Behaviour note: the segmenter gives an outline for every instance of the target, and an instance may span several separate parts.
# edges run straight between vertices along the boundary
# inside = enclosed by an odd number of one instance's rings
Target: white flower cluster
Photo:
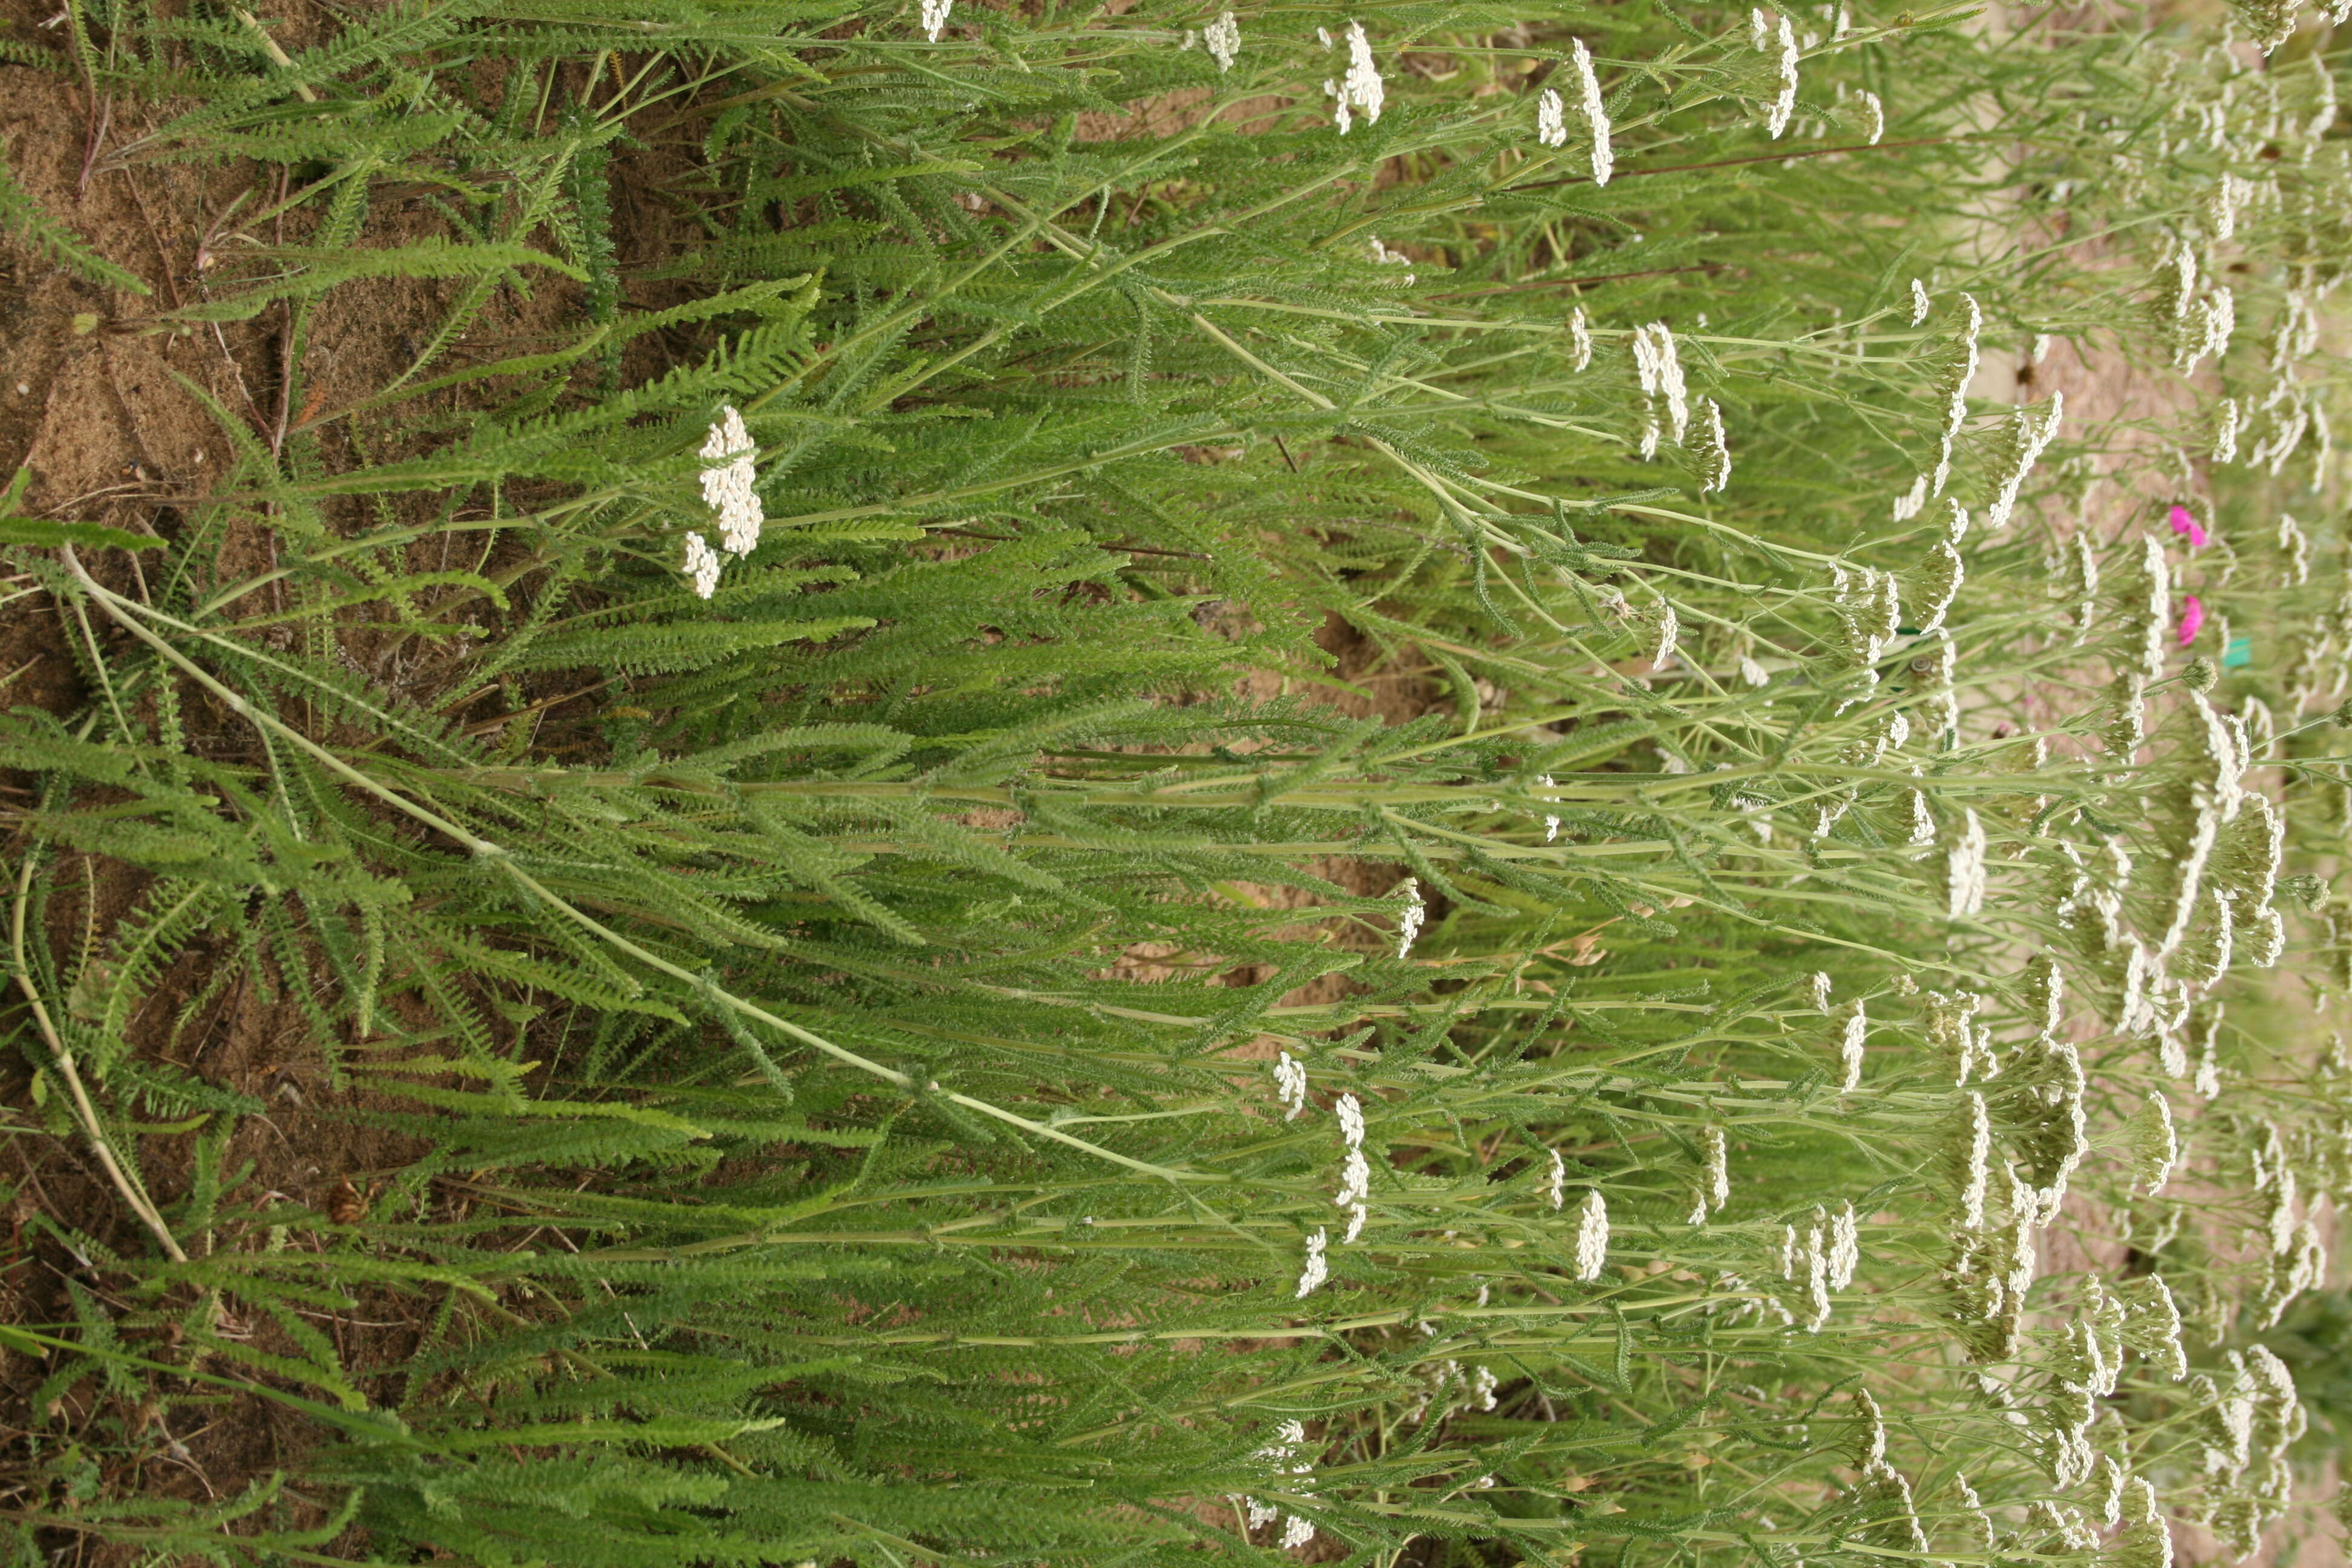
[[[1202,30],[1202,37],[1206,49],[1216,61],[1221,72],[1229,71],[1238,57],[1241,41],[1241,35],[1235,15],[1226,10]]]
[[[1788,18],[1784,14],[1778,18],[1776,40],[1778,47],[1779,92],[1767,110],[1767,126],[1770,138],[1779,139],[1790,124],[1796,102],[1801,51]]]
[[[1368,122],[1378,122],[1383,107],[1385,91],[1367,36],[1360,23],[1349,21],[1346,35],[1350,58],[1349,69],[1339,81],[1325,80],[1324,93],[1334,100],[1334,121],[1340,134],[1345,135],[1351,130],[1355,112],[1360,110]]]
[[[1939,540],[1931,547],[1917,574],[1918,593],[1914,610],[1920,618],[1918,629],[1922,634],[1932,633],[1943,627],[1945,618],[1966,578],[1963,560],[1948,540]]]
[[[1335,1108],[1345,1151],[1339,1192],[1334,1203],[1349,1210],[1349,1224],[1342,1237],[1342,1246],[1356,1243],[1368,1218],[1367,1204],[1370,1170],[1363,1148],[1366,1128],[1360,1100],[1352,1094],[1342,1094]]]
[[[1564,1207],[1567,1173],[1564,1159],[1559,1151],[1550,1151],[1550,1168],[1545,1185],[1545,1191],[1552,1208],[1557,1212]]]
[[[1267,1466],[1275,1476],[1286,1479],[1311,1475],[1314,1467],[1305,1452],[1307,1441],[1303,1424],[1295,1419],[1283,1422],[1277,1428],[1276,1441],[1256,1451],[1253,1458]],[[1279,1507],[1250,1497],[1237,1497],[1233,1500],[1244,1505],[1247,1528],[1254,1531],[1271,1525],[1282,1511]],[[1312,1522],[1295,1513],[1288,1517],[1280,1542],[1283,1550],[1291,1550],[1312,1542],[1316,1532]]]
[[[1581,1205],[1574,1248],[1575,1278],[1580,1281],[1589,1282],[1597,1281],[1606,1262],[1610,1236],[1606,1202],[1596,1188],[1588,1192]]]
[[[933,42],[939,41],[951,10],[953,0],[921,0],[921,24],[928,40]]]
[[[730,405],[724,407],[720,419],[711,426],[699,453],[704,464],[699,479],[705,502],[717,513],[725,551],[738,556],[749,555],[758,543],[764,521],[763,509],[756,491],[756,447],[739,412]]]
[[[1882,140],[1885,130],[1885,114],[1883,101],[1876,93],[1865,89],[1856,93],[1856,100],[1861,104],[1867,145],[1875,145]]]
[[[1901,629],[1902,618],[1900,587],[1893,574],[1862,567],[1858,577],[1840,564],[1832,568],[1832,598],[1844,635],[1849,667],[1865,676],[1865,685],[1876,684],[1876,665]]]
[[[1661,321],[1635,330],[1633,340],[1633,350],[1643,403],[1644,424],[1640,454],[1645,459],[1654,457],[1663,433],[1678,446],[1685,440],[1689,416],[1686,388],[1671,330]]]
[[[1565,145],[1568,137],[1563,101],[1556,89],[1546,87],[1538,100],[1537,135],[1539,145],[1556,148]]]
[[[1279,1102],[1286,1108],[1285,1121],[1296,1120],[1306,1109],[1308,1082],[1304,1064],[1292,1058],[1286,1049],[1280,1052],[1273,1070]]]
[[[1408,877],[1402,886],[1404,906],[1399,917],[1397,958],[1402,961],[1408,956],[1426,921],[1426,905],[1419,890],[1417,879]]]
[[[1912,311],[1909,323],[1915,327],[1924,324],[1929,314],[1932,307],[1929,292],[1921,279],[1914,278],[1910,284]]]
[[[2021,405],[2015,414],[2011,437],[2011,460],[1995,497],[1982,513],[1987,529],[1997,530],[2006,525],[2025,479],[2058,431],[2063,414],[2063,392],[2054,392],[2045,406],[2044,416],[2037,424],[2029,409]]]
[[[1680,627],[1678,615],[1670,602],[1661,598],[1642,618],[1647,631],[1646,654],[1653,669],[1662,671],[1671,667],[1677,651]],[[1673,766],[1674,760],[1670,755],[1666,772],[1685,771]]]
[[[1698,401],[1700,495],[1722,491],[1727,485],[1733,468],[1720,408],[1714,399],[1703,396]]]
[[[1866,1058],[1866,1045],[1869,1025],[1863,998],[1856,998],[1846,1005],[1840,1042],[1841,1079],[1840,1093],[1851,1093],[1860,1087]]]
[[[1562,824],[1561,818],[1556,815],[1545,815],[1546,843],[1556,842]],[[1537,783],[1541,789],[1549,790],[1557,787],[1556,781],[1551,774],[1539,775]]]
[[[1572,41],[1572,63],[1579,78],[1580,109],[1591,142],[1590,169],[1596,186],[1606,186],[1613,171],[1612,129],[1590,52],[1580,38]]]
[[[1969,389],[1979,369],[1980,356],[1979,341],[1982,324],[1982,310],[1972,295],[1964,292],[1959,296],[1964,320],[1958,342],[1959,354],[1947,383],[1945,417],[1939,438],[1939,458],[1934,472],[1929,494],[1941,497],[1949,478],[1957,440],[1969,414]]]
[[[1722,1128],[1711,1125],[1701,1131],[1702,1160],[1699,1178],[1687,1223],[1694,1226],[1704,1225],[1712,1213],[1719,1213],[1727,1203],[1730,1193],[1728,1168],[1727,1137]]]
[[[1328,1236],[1325,1228],[1319,1227],[1307,1237],[1305,1258],[1296,1293],[1296,1299],[1304,1299],[1328,1279],[1328,1270],[1327,1259]]]
[[[719,577],[720,556],[711,550],[699,531],[689,531],[685,537],[685,554],[682,569],[698,596],[707,600],[713,596]]]
[[[1980,819],[1972,808],[1963,808],[1961,826],[1947,855],[1947,915],[1954,920],[1977,916],[1981,910],[1987,888],[1988,839]]]

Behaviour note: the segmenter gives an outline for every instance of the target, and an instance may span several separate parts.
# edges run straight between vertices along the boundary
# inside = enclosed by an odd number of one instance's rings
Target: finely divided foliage
[[[162,1561],[677,1564],[1272,1561],[1302,1548],[1358,1563],[2169,1563],[2179,1521],[2247,1556],[2293,1508],[2306,1429],[2340,1417],[2297,1390],[2352,1169],[2352,914],[2326,883],[2352,793],[2329,721],[2352,686],[2336,318],[2352,175],[2326,35],[2266,4],[2259,36],[1981,27],[1966,10],[1368,5],[1332,14],[786,0],[616,9],[467,0],[362,12],[290,52],[260,16],[74,5],[49,65],[157,112],[121,161],[247,160],[268,175],[196,301],[123,304],[122,329],[176,332],[277,311],[296,342],[343,289],[431,278],[445,310],[383,385],[265,438],[222,407],[235,471],[139,537],[70,514],[0,519],[20,595],[58,612],[85,697],[0,719],[15,857],[9,924],[28,1121],[88,1151],[124,1215],[46,1217],[97,1281],[37,1337],[36,1505],[5,1512],[26,1563],[93,1534]],[[226,1152],[268,1108],[155,1049],[156,1030],[241,984],[292,998],[347,1115],[410,1152],[347,1201],[258,1190]],[[193,1421],[225,1388],[278,1402],[304,1440],[236,1495],[185,1501],[60,1436],[77,1388]],[[362,1301],[415,1327],[397,1365],[359,1365],[327,1330]],[[93,279],[118,269],[5,185],[0,219]],[[580,305],[552,341],[502,337],[493,300],[565,288]],[[68,871],[103,861],[133,890],[121,916],[59,915]],[[2085,363],[2164,394],[2124,405],[2041,384]],[[378,242],[370,217],[400,203],[439,231]],[[1373,677],[1424,711],[1363,718]]]

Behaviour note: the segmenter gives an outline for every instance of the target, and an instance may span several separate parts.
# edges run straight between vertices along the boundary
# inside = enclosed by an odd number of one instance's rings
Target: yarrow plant
[[[26,1455],[3,1529],[27,1563],[84,1540],[144,1561],[602,1562],[1160,1562],[1307,1549],[1370,1563],[1800,1563],[2168,1562],[2175,1520],[2254,1554],[2307,1495],[2352,1166],[2351,917],[2334,887],[2351,776],[2340,323],[2347,164],[2328,37],[2255,58],[2186,21],[1971,29],[1963,11],[1609,15],[1601,63],[1557,17],[1368,13],[1319,32],[1237,16],[912,12],[900,25],[753,2],[747,10],[335,12],[268,68],[268,20],[221,34],[112,5],[21,42],[19,72],[119,106],[92,176],[163,200],[163,168],[264,169],[263,195],[207,208],[203,289],[67,232],[79,139],[0,183],[12,228],[100,293],[110,342],[209,342],[280,400],[203,479],[20,477],[0,533],[31,665],[1,718],[26,1254],[49,1280],[5,1413]],[[416,364],[364,388],[318,353],[342,302],[413,311]],[[198,1431],[266,1419],[289,1456],[226,1484]],[[331,1164],[356,1121],[370,1168],[342,1187],[263,1173]],[[234,1063],[295,1063],[268,1108]]]

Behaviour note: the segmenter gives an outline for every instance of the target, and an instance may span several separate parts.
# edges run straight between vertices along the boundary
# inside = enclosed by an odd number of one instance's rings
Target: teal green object
[[[2230,641],[2224,653],[2222,663],[2224,668],[2241,668],[2250,665],[2252,658],[2251,638],[2247,637],[2233,637]]]

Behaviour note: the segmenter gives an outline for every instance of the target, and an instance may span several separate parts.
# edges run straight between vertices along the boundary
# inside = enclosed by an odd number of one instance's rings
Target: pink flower
[[[2204,608],[2196,595],[2185,595],[2180,616],[2179,637],[2180,645],[2185,647],[2194,642],[2200,629],[2204,616]]]
[[[2176,504],[2169,510],[2168,518],[2171,530],[2175,534],[2187,536],[2190,548],[2200,548],[2208,542],[2208,533],[2186,507]]]

